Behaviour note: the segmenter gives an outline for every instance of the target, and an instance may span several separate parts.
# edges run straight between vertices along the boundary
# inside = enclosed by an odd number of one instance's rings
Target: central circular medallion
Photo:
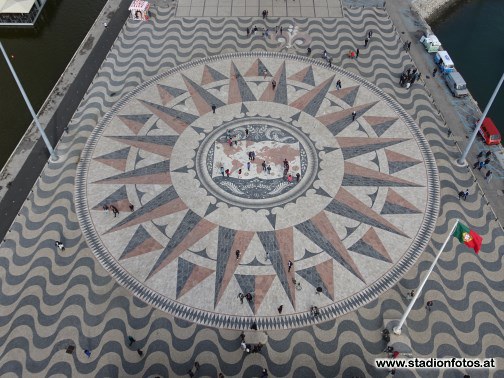
[[[203,140],[196,156],[196,171],[200,181],[212,194],[231,205],[253,208],[268,208],[291,201],[301,194],[312,185],[318,171],[317,151],[309,138],[294,127],[283,121],[258,117],[245,117],[245,118],[226,123],[215,129]]]
[[[435,224],[440,199],[435,163],[426,140],[411,118],[390,97],[366,81],[337,67],[329,68],[315,60],[282,54],[247,53],[210,58],[182,65],[152,79],[122,98],[93,131],[83,152],[76,180],[76,211],[85,236],[95,255],[120,283],[146,301],[184,319],[219,327],[244,328],[254,319],[261,328],[289,328],[332,318],[364,305],[397,282],[427,245]],[[309,308],[314,305],[320,309],[320,318],[311,318]],[[112,207],[120,212],[114,215],[105,209]],[[238,294],[249,294],[243,304]],[[284,310],[280,317],[277,310],[280,303]]]

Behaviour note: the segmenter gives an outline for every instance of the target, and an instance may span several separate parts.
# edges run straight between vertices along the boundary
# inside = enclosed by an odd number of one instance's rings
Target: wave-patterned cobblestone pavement
[[[116,283],[94,258],[80,231],[73,205],[74,179],[79,156],[93,128],[117,100],[144,81],[171,67],[197,58],[236,51],[265,50],[305,54],[305,50],[257,37],[246,38],[245,26],[264,23],[252,18],[172,18],[172,8],[155,8],[151,22],[141,24],[127,23],[82,102],[58,147],[59,161],[46,167],[0,248],[1,295],[0,310],[0,372],[1,376],[77,376],[81,377],[184,376],[197,360],[201,366],[197,376],[259,376],[262,368],[267,368],[272,376],[296,377],[385,376],[387,372],[374,369],[373,358],[384,356],[380,332],[384,310],[402,312],[407,304],[403,293],[416,287],[444,239],[454,218],[459,217],[483,236],[485,244],[478,256],[457,242],[450,243],[408,320],[414,355],[420,357],[496,357],[502,369],[493,371],[433,370],[426,372],[398,372],[396,376],[433,376],[456,377],[467,373],[480,377],[502,375],[504,349],[503,340],[503,308],[502,259],[504,236],[493,218],[484,198],[479,197],[468,170],[452,164],[459,151],[445,138],[446,129],[421,82],[407,91],[397,85],[399,74],[412,61],[400,48],[401,41],[384,9],[344,9],[344,19],[322,19],[266,20],[269,27],[294,21],[311,39],[312,56],[319,57],[325,48],[334,58],[334,63],[374,83],[397,100],[419,124],[430,144],[437,161],[441,183],[441,209],[435,233],[426,251],[398,285],[359,310],[325,323],[294,330],[268,331],[268,341],[261,353],[245,356],[239,347],[239,331],[210,328],[178,320],[145,304]],[[347,51],[360,46],[361,53],[357,61],[346,58]],[[457,192],[466,186],[471,193],[467,201],[458,201]],[[363,39],[370,28],[374,31],[369,48],[363,49]],[[428,314],[424,308],[426,299],[434,300],[434,309]],[[56,239],[64,242],[66,251],[58,251],[53,244]],[[128,346],[128,334],[137,339],[133,346]],[[77,347],[72,354],[65,353],[69,344]],[[136,353],[138,347],[144,351],[142,358]],[[89,358],[83,353],[86,349],[92,351]]]

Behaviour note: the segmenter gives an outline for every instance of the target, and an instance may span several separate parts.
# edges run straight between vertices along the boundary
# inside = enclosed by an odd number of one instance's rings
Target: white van
[[[455,71],[451,71],[444,74],[444,78],[447,85],[450,90],[455,97],[464,97],[469,94],[466,83],[459,72]]]

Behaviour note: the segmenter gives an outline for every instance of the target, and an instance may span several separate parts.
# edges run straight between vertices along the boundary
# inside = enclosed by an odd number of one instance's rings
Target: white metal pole
[[[473,143],[480,129],[481,125],[485,118],[504,80],[504,72],[491,97],[481,117],[462,155],[456,162],[460,165],[467,165],[466,158]]]
[[[420,285],[406,310],[401,319],[398,325],[393,328],[393,332],[400,336],[402,327],[415,303],[421,292],[429,277],[437,263],[437,262],[448,242],[452,237],[452,235],[459,221],[457,218],[453,226],[444,243],[437,254],[421,284]]]
[[[37,127],[50,154],[53,161],[57,160],[58,158],[47,137],[44,130],[41,126],[39,122],[38,118],[23,88],[15,71],[5,50],[2,43],[0,41],[0,49],[2,52],[12,74],[30,112]]]

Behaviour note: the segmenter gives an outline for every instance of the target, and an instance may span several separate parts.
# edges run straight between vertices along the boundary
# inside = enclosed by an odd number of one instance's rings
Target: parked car
[[[479,131],[480,135],[482,136],[485,141],[486,145],[497,145],[501,143],[501,136],[497,128],[491,119],[492,118],[486,117],[483,122]]]
[[[469,95],[469,90],[468,92],[466,83],[460,73],[456,71],[453,71],[445,73],[444,78],[447,85],[450,90],[455,97],[464,97]]]

